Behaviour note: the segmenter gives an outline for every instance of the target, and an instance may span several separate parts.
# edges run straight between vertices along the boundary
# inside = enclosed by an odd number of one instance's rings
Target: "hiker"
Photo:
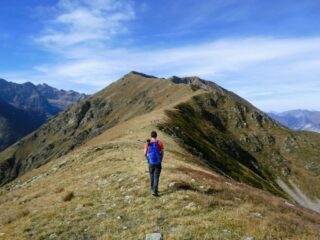
[[[164,154],[164,147],[162,142],[158,140],[157,139],[157,132],[152,130],[151,135],[151,139],[152,140],[148,139],[145,145],[145,147],[144,154],[147,159],[149,168],[150,181],[152,194],[154,196],[158,196],[158,187],[161,170],[162,167],[161,164]]]

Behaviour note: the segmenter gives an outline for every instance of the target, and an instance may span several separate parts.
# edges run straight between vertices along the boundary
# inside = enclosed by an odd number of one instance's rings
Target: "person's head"
[[[156,131],[152,131],[151,134],[151,138],[157,138],[157,132]]]

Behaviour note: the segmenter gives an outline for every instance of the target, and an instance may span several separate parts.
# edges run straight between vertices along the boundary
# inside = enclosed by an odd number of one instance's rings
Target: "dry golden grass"
[[[269,193],[225,178],[210,171],[196,162],[198,161],[184,150],[169,136],[160,134],[160,139],[164,141],[166,152],[160,182],[160,198],[154,198],[150,193],[146,161],[143,156],[143,143],[150,131],[155,127],[154,122],[162,116],[160,111],[156,115],[146,115],[133,119],[107,131],[89,142],[84,146],[63,157],[30,172],[10,184],[11,186],[25,182],[33,176],[47,172],[49,174],[19,188],[0,194],[0,227],[1,239],[144,239],[147,232],[161,231],[166,239],[244,239],[251,236],[261,239],[320,239],[320,215],[297,206],[289,206],[284,199],[276,197]],[[68,161],[57,171],[51,170],[62,161]],[[64,201],[60,199],[72,193],[72,201]],[[177,183],[174,187],[169,187],[173,182]],[[26,208],[28,212],[23,213]]]

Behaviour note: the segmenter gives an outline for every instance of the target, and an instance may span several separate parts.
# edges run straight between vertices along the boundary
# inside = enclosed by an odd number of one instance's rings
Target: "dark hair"
[[[152,131],[151,134],[151,138],[157,138],[157,132],[156,131]]]

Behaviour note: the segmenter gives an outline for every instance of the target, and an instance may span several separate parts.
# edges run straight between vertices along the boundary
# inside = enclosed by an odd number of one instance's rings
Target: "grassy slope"
[[[167,111],[168,121],[159,127],[164,131],[182,140],[182,145],[193,153],[202,157],[204,162],[213,169],[232,177],[232,178],[259,188],[265,189],[280,196],[286,196],[276,182],[280,178],[290,186],[290,180],[297,184],[302,191],[312,200],[320,199],[320,158],[320,151],[317,146],[320,142],[320,135],[315,133],[295,132],[283,127],[246,102],[237,99],[238,97],[214,90],[212,93],[205,93],[194,97],[190,100],[175,107],[174,111]]]
[[[73,149],[83,144],[88,140],[98,135],[104,131],[118,124],[134,117],[151,111],[173,103],[193,92],[189,86],[176,85],[168,81],[163,81],[149,77],[143,77],[137,74],[131,73],[96,94],[89,97],[53,118],[36,131],[30,134],[12,146],[0,153],[0,185],[22,175],[26,172],[42,165],[53,159],[64,155]]]
[[[166,239],[243,239],[251,235],[259,239],[320,239],[320,215],[297,206],[290,205],[283,199],[264,191],[241,184],[216,174],[203,165],[201,159],[194,157],[181,147],[174,138],[160,132],[160,139],[165,142],[166,153],[160,183],[160,198],[150,196],[147,168],[142,152],[144,139],[156,125],[165,120],[162,108],[153,113],[136,117],[110,129],[81,147],[64,156],[28,173],[2,188],[17,188],[0,195],[0,239],[48,239],[49,237],[59,239],[143,239],[148,232],[161,231]],[[62,201],[69,191],[75,195],[70,201]],[[176,182],[175,187],[168,187],[171,182]]]

